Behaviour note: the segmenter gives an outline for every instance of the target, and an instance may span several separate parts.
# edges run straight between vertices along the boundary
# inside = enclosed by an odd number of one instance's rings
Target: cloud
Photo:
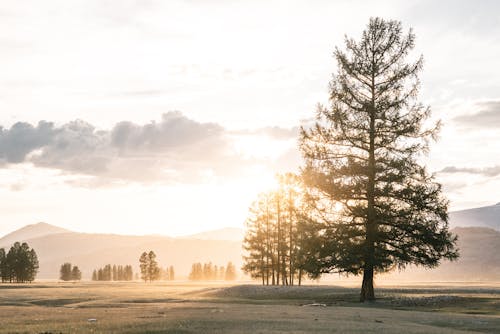
[[[0,158],[3,163],[19,163],[25,161],[26,155],[34,150],[46,145],[50,142],[57,131],[54,128],[54,124],[49,122],[41,121],[36,127],[28,123],[22,122],[15,123],[10,129],[5,129],[0,126]]]
[[[261,161],[254,157],[250,158],[234,149],[233,134],[217,123],[199,122],[188,118],[178,111],[164,113],[160,120],[141,125],[128,121],[117,122],[110,130],[101,130],[81,119],[58,126],[51,122],[41,121],[35,126],[24,122],[18,122],[9,129],[0,128],[0,166],[7,167],[15,164],[30,163],[37,167],[57,169],[66,173],[83,175],[82,179],[71,180],[73,185],[98,186],[113,184],[121,180],[143,182],[196,182],[208,176],[236,177],[254,165],[263,163],[272,168],[272,162]],[[247,132],[244,136],[252,136],[264,133],[275,139],[289,139],[297,130],[272,127]]]
[[[500,101],[489,101],[487,102],[481,102],[477,104],[479,111],[473,114],[463,115],[455,117],[453,120],[461,125],[468,127],[496,128],[500,128]]]
[[[439,171],[438,172],[438,173],[443,174],[452,174],[461,173],[481,175],[490,177],[494,177],[500,175],[500,165],[497,166],[481,168],[472,168],[462,167],[448,166]]]

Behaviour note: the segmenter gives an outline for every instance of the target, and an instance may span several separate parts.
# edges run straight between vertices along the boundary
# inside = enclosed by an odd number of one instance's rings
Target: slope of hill
[[[485,227],[492,228],[500,232],[500,202],[495,205],[470,209],[452,212],[450,214],[450,225],[452,228],[457,227]]]
[[[423,281],[435,281],[439,280],[446,281],[500,281],[500,240],[500,232],[490,228],[474,227],[458,227],[451,231],[458,236],[458,245],[460,256],[458,260],[453,262],[443,261],[439,267],[433,269],[411,268],[399,273],[395,272],[384,276],[393,279],[399,279]]]
[[[244,237],[244,230],[240,228],[230,227],[214,230],[199,233],[182,237],[182,239],[191,239],[212,240],[223,240],[238,241],[242,241]]]
[[[10,247],[13,243],[17,241],[22,242],[31,239],[48,235],[70,232],[63,228],[52,225],[45,223],[41,222],[39,223],[27,225],[0,238],[0,247],[4,247],[6,248]]]

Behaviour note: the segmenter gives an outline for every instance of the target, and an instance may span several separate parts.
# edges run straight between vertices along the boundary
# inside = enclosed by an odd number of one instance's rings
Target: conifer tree
[[[175,280],[175,271],[173,266],[172,264],[169,268],[169,280]]]
[[[80,281],[82,277],[82,274],[78,266],[73,266],[73,268],[71,270],[71,280],[76,281]]]
[[[420,163],[422,153],[427,152],[430,139],[435,138],[440,124],[425,128],[425,122],[430,115],[430,109],[417,101],[419,85],[418,74],[422,68],[422,57],[412,61],[409,56],[415,44],[415,36],[412,31],[404,33],[400,22],[371,18],[359,41],[346,38],[344,51],[337,48],[333,54],[339,67],[330,84],[330,107],[318,106],[316,125],[310,129],[302,129],[300,146],[305,162],[303,177],[314,199],[315,216],[322,225],[322,242],[317,246],[316,273],[335,272],[358,275],[363,274],[360,301],[375,299],[373,284],[374,274],[414,264],[429,267],[436,267],[442,258],[452,260],[456,258],[455,238],[448,230],[448,203],[442,196],[441,187]]]
[[[148,252],[143,252],[139,260],[140,263],[141,277],[144,281],[152,281],[160,279],[161,271],[156,260],[156,254],[152,251]]]
[[[8,281],[8,269],[6,253],[4,248],[0,248],[0,278],[2,282],[4,282]]]
[[[234,266],[232,262],[228,262],[227,267],[226,265],[225,280],[228,281],[236,280],[237,275],[235,266]]]
[[[70,281],[72,278],[72,267],[71,263],[65,263],[61,265],[60,270],[60,280],[65,281]]]

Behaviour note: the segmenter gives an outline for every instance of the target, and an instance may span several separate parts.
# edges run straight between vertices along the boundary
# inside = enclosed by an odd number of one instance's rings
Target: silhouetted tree
[[[175,280],[175,271],[173,266],[172,264],[169,268],[169,280]]]
[[[133,270],[131,265],[118,265],[114,264],[114,265],[109,264],[104,266],[104,267],[94,271],[92,276],[92,280],[103,281],[129,281],[133,280],[134,275],[133,274]]]
[[[141,277],[144,281],[150,281],[159,280],[161,271],[156,260],[156,254],[152,251],[148,252],[143,252],[139,260],[140,263]]]
[[[237,275],[235,266],[231,263],[233,262],[228,262],[227,267],[226,265],[225,280],[236,280]]]
[[[70,281],[72,278],[72,267],[71,263],[65,263],[61,265],[60,270],[60,280],[65,281]]]
[[[131,265],[126,265],[124,270],[125,274],[125,280],[128,281],[132,281],[133,279],[134,273],[133,275],[133,270]]]
[[[418,74],[422,68],[422,57],[411,63],[405,59],[414,47],[415,36],[411,30],[405,35],[400,22],[371,18],[359,41],[346,38],[345,51],[336,48],[334,54],[339,67],[330,84],[330,108],[318,106],[316,125],[309,129],[302,129],[300,147],[306,162],[303,168],[303,176],[314,202],[316,219],[322,223],[321,242],[317,246],[316,274],[335,272],[357,275],[363,273],[360,301],[375,299],[373,284],[374,273],[387,271],[396,267],[403,268],[410,264],[432,267],[437,266],[443,258],[453,260],[458,256],[455,246],[456,239],[448,230],[447,202],[441,194],[441,187],[419,162],[420,155],[427,151],[429,140],[437,135],[439,124],[425,129],[424,124],[431,111],[416,100],[419,86]]]
[[[224,280],[225,274],[225,268],[224,266],[220,266],[219,269],[218,278],[216,279],[220,280]]]
[[[34,280],[38,271],[39,265],[38,259],[35,250],[30,248],[28,244],[16,242],[10,249],[6,255],[4,249],[0,249],[0,274],[2,281],[15,282],[19,283],[30,282]]]
[[[74,266],[71,271],[71,280],[76,281],[80,281],[82,277],[82,274],[78,266]]]
[[[190,271],[189,278],[191,280],[202,280],[204,279],[203,274],[203,268],[201,263],[193,263],[192,266],[191,273]]]
[[[243,271],[250,274],[252,278],[260,278],[263,285],[275,284],[294,285],[297,278],[299,284],[306,271],[304,255],[307,253],[304,249],[305,240],[301,235],[306,223],[311,222],[306,204],[302,182],[299,177],[290,173],[278,176],[279,186],[275,191],[259,194],[258,200],[251,205],[249,217],[246,222],[247,228],[244,241],[244,248],[247,252],[244,259]]]
[[[7,261],[6,253],[4,248],[0,248],[0,277],[2,282],[10,281],[9,280],[9,269]]]
[[[112,268],[111,264],[106,264],[102,270],[102,276],[103,274],[102,280],[107,281],[111,281],[112,279]]]

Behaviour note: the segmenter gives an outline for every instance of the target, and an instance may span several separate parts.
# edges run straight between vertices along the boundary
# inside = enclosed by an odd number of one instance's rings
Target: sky
[[[0,236],[22,226],[42,221],[81,232],[182,235],[229,226],[242,228],[250,205],[259,192],[272,188],[275,173],[298,170],[302,160],[297,149],[298,128],[312,120],[317,103],[328,103],[328,83],[337,66],[332,56],[335,47],[343,48],[344,35],[358,39],[370,17],[401,20],[405,29],[412,28],[417,37],[414,55],[424,54],[420,101],[432,108],[433,118],[444,121],[440,137],[423,161],[442,184],[453,211],[500,202],[500,15],[500,4],[496,1],[272,1],[178,0],[166,1],[46,0],[0,2]]]

